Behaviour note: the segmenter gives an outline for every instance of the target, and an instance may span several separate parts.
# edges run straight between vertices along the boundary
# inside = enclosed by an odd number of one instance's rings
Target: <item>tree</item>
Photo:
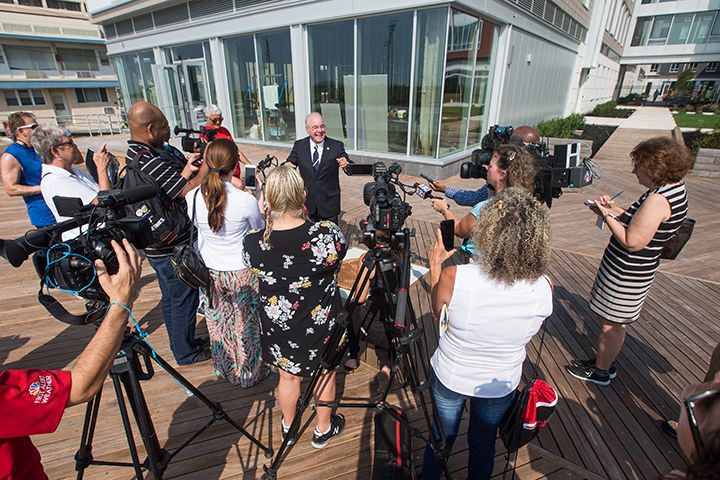
[[[693,80],[696,73],[689,69],[687,69],[680,73],[675,83],[673,88],[676,96],[684,96],[689,95],[692,91]]]

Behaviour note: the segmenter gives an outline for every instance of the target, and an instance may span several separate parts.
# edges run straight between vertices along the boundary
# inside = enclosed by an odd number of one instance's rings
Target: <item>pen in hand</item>
[[[620,196],[624,194],[624,190],[621,190],[610,198],[610,201],[614,200]]]

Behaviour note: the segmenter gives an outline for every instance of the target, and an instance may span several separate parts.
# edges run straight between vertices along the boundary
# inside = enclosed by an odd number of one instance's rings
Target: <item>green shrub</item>
[[[538,123],[537,128],[542,137],[569,138],[573,138],[574,131],[582,128],[584,121],[584,115],[576,113],[564,118],[554,118],[544,121]]]
[[[688,111],[688,107],[686,106],[684,106],[677,109],[678,113],[686,113]]]
[[[626,118],[630,116],[635,110],[629,109],[617,108],[617,102],[613,101],[609,101],[604,103],[596,105],[591,114],[592,116],[607,117]]]
[[[701,148],[720,149],[720,131],[716,131],[712,133],[704,135],[700,141]]]

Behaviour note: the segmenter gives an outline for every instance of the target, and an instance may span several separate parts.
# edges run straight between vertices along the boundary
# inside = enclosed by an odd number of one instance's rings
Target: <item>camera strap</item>
[[[71,313],[51,295],[44,293],[45,281],[43,277],[40,282],[40,289],[38,292],[38,301],[53,317],[65,323],[72,325],[84,325],[93,323],[102,318],[105,314],[104,308],[89,312],[83,315],[75,315]]]

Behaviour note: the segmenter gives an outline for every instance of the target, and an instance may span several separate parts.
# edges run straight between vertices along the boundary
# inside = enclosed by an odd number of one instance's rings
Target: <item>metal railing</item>
[[[39,124],[56,124],[69,130],[72,134],[81,133],[85,133],[91,136],[97,135],[129,133],[126,114],[109,114],[99,113],[97,114],[76,114],[70,115],[40,116],[36,118]]]

